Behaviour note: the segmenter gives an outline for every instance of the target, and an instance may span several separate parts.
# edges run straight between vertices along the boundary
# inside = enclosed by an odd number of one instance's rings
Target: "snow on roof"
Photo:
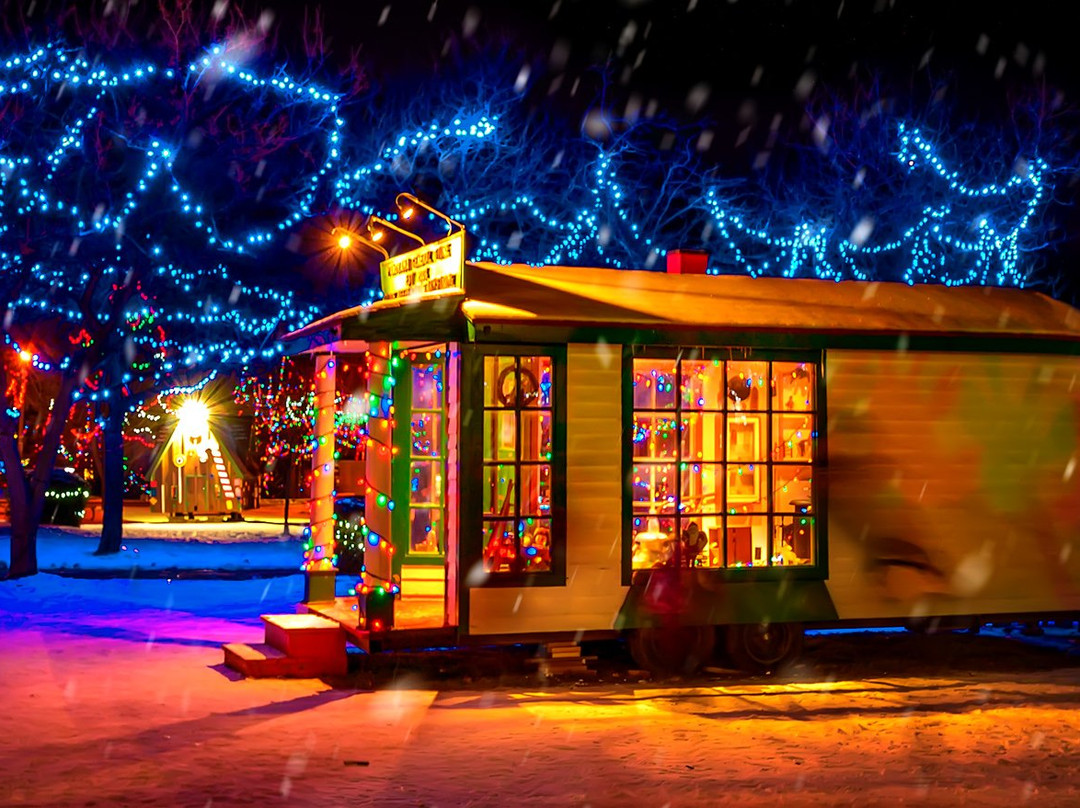
[[[753,278],[746,276],[682,275],[657,272],[589,268],[476,265],[466,281],[468,298],[523,310],[523,315],[466,306],[466,313],[475,323],[526,317],[570,323],[591,322],[660,327],[665,325],[727,330],[774,330],[958,333],[1046,336],[1080,339],[1080,311],[1037,292],[1001,287],[937,285],[779,278]]]
[[[638,328],[691,327],[701,330],[900,334],[959,334],[1040,337],[1080,340],[1080,311],[1040,293],[1015,288],[804,279],[678,274],[638,270],[552,266],[477,264],[466,264],[465,296],[424,298],[424,315],[416,320],[418,333],[435,318],[447,321],[461,314],[475,324],[512,322],[577,326],[604,325]],[[383,318],[401,328],[402,317],[420,301],[403,298],[340,311],[285,337],[295,339],[339,328],[346,320],[361,324],[364,331],[375,335]]]

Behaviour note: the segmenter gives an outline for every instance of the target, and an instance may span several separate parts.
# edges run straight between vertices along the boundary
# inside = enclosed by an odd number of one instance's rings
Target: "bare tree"
[[[102,19],[61,21],[82,36],[72,48],[54,44],[28,48],[0,68],[0,82],[8,86],[0,116],[0,296],[6,340],[16,342],[35,331],[42,358],[61,379],[41,446],[29,475],[24,475],[17,437],[17,414],[0,394],[0,447],[11,503],[13,577],[36,571],[35,541],[45,493],[72,403],[84,395],[104,403],[105,521],[100,550],[119,549],[123,463],[122,422],[132,403],[182,370],[243,364],[279,355],[272,335],[311,319],[316,310],[298,300],[287,278],[278,287],[266,273],[266,261],[283,261],[281,247],[298,222],[319,212],[330,196],[324,189],[338,152],[340,96],[277,68],[259,45],[267,40],[260,28],[235,30],[225,43],[205,51],[191,4],[182,4],[163,29],[169,35],[133,59],[112,53],[131,32],[129,19],[119,29]]]

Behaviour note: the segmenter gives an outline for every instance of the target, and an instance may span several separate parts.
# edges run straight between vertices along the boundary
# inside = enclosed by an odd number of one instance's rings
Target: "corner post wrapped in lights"
[[[393,623],[393,602],[400,588],[393,574],[393,560],[394,546],[391,539],[392,514],[395,504],[392,498],[392,474],[394,411],[393,347],[389,342],[379,341],[370,344],[367,356],[368,434],[365,473],[367,485],[365,500],[365,550],[363,575],[357,590],[360,607],[360,628],[376,631],[392,628]]]
[[[310,489],[310,506],[309,543],[305,553],[305,602],[335,600],[336,552],[334,535],[335,423],[336,361],[333,354],[322,353],[315,356],[314,432],[312,450],[312,477]]]

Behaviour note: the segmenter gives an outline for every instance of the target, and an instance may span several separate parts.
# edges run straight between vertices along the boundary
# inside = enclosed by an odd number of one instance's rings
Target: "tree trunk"
[[[115,554],[120,551],[123,535],[122,521],[123,515],[124,461],[123,424],[126,408],[114,399],[110,405],[103,431],[103,516],[102,531],[95,555]]]
[[[33,525],[31,530],[29,496],[30,488],[25,474],[20,473],[22,468],[17,439],[11,429],[4,429],[0,434],[0,457],[4,465],[9,503],[9,513],[11,537],[8,577],[13,578],[37,574],[36,542],[37,524]]]
[[[287,461],[287,465],[285,473],[284,498],[283,529],[283,536],[290,537],[289,522],[289,507],[292,488],[294,465],[292,454],[286,455]]]
[[[72,398],[77,382],[74,373],[68,373],[62,379],[46,428],[40,452],[29,477],[23,473],[17,438],[11,425],[12,419],[6,416],[0,430],[0,457],[3,461],[9,494],[11,537],[9,578],[24,577],[38,573],[37,552],[37,536],[47,491],[70,410]],[[0,403],[6,404],[6,395]]]

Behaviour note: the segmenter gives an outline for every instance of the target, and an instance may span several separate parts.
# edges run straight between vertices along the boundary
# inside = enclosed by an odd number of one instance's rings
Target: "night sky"
[[[828,118],[835,134],[877,101],[887,103],[891,117],[923,124],[979,182],[1004,182],[1016,158],[1040,156],[1056,168],[1054,199],[1041,223],[1047,245],[1034,259],[1070,275],[1080,260],[1080,181],[1080,116],[1076,113],[1080,87],[1071,3],[1046,0],[973,2],[969,0],[485,0],[229,0],[253,17],[265,11],[292,71],[297,72],[298,32],[320,13],[332,61],[343,62],[354,49],[364,74],[370,108],[417,95],[436,78],[498,53],[525,81],[524,100],[531,108],[562,120],[572,137],[593,112],[663,119],[704,134],[697,142],[702,161],[719,177],[771,184],[773,189],[798,184],[782,149],[813,151],[814,123]],[[23,8],[57,7],[64,2],[43,0]],[[1080,298],[1075,280],[1067,296]],[[100,0],[101,8],[126,0]],[[157,7],[139,0],[144,13]]]
[[[1037,154],[1061,169],[1047,223],[1049,249],[1041,250],[1037,260],[1072,267],[1080,257],[1080,220],[1075,203],[1079,147],[1077,107],[1076,37],[1066,2],[929,2],[925,0],[559,0],[500,2],[493,0],[404,0],[365,2],[337,0],[320,4],[335,51],[358,46],[371,86],[415,86],[459,60],[506,48],[528,69],[529,103],[546,107],[577,127],[600,101],[614,114],[654,114],[708,132],[702,157],[722,175],[744,179],[762,172],[761,154],[776,141],[805,147],[811,140],[811,113],[864,109],[874,99],[886,99],[895,116],[935,122],[944,137],[956,137],[955,154],[976,156],[995,151],[1021,156]],[[282,31],[291,30],[302,13],[298,4],[280,13]],[[1004,181],[1011,167],[1005,162],[983,182]],[[785,180],[775,163],[767,169]]]
[[[756,117],[770,122],[775,111],[798,118],[809,94],[824,88],[839,94],[866,92],[872,80],[917,109],[947,82],[946,102],[967,120],[1003,121],[1022,97],[1061,92],[1064,105],[1075,104],[1075,35],[1066,4],[1050,2],[929,2],[925,0],[615,0],[471,0],[397,0],[393,2],[334,0],[316,4],[328,18],[332,47],[359,45],[373,82],[389,76],[422,78],[425,71],[450,59],[448,43],[470,42],[479,51],[508,43],[533,70],[529,81],[543,86],[553,103],[565,103],[575,79],[602,65],[610,77],[609,98],[658,100],[664,113],[689,121],[707,120],[732,132],[716,134],[719,153],[751,116],[746,105],[756,106]],[[302,6],[289,6],[281,22],[296,20]]]

